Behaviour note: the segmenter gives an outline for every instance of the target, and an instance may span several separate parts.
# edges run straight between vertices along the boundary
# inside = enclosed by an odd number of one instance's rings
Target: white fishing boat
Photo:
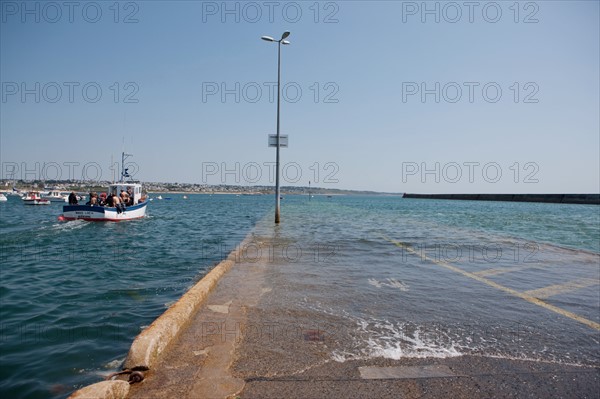
[[[126,155],[124,152],[122,156],[121,182],[115,183],[108,187],[107,198],[106,204],[96,203],[92,203],[92,197],[87,205],[67,205],[63,206],[63,214],[59,216],[59,220],[75,220],[98,221],[106,221],[115,222],[143,218],[146,214],[146,209],[148,202],[142,192],[142,185],[138,183],[124,182],[124,178],[129,176],[126,169],[123,168]],[[130,205],[110,201],[109,198],[113,196],[120,197],[122,192],[129,193],[129,196],[132,200]]]
[[[22,198],[24,204],[27,205],[47,205],[51,204],[50,200],[41,197],[39,192],[37,191],[30,191],[28,194],[23,197]]]
[[[103,206],[99,204],[91,205],[67,205],[63,206],[63,214],[58,218],[61,220],[76,220],[99,221],[122,221],[141,218],[146,215],[146,208],[148,203],[142,196],[142,186],[138,183],[117,183],[109,186],[108,191],[108,196],[119,196],[121,191],[127,192],[129,188],[133,196],[133,205]]]
[[[4,202],[8,201],[8,198],[2,193],[0,193],[0,202]]]
[[[47,195],[41,197],[47,199],[54,203],[58,202],[59,203],[69,202],[68,201],[68,196],[64,195],[59,191],[55,190],[51,190]]]
[[[161,195],[160,194],[159,196],[155,198],[158,200],[162,200],[163,199]]]

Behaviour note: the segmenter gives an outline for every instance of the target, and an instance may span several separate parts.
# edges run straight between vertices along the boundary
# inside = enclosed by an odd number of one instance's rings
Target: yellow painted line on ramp
[[[545,267],[540,265],[539,265],[531,266],[520,266],[508,267],[489,269],[473,272],[474,275],[483,276],[487,276],[498,275],[506,273],[514,272],[531,269],[540,269]]]
[[[545,287],[538,289],[526,291],[523,293],[539,299],[544,299],[553,296],[583,288],[599,285],[600,281],[592,279],[586,278],[572,281],[562,284],[558,284]]]
[[[513,296],[520,298],[528,302],[549,310],[556,313],[586,325],[596,330],[600,330],[600,324],[571,312],[548,303],[542,300],[530,295],[525,292],[520,292],[505,286],[499,284],[486,278],[464,270],[450,264],[444,261],[437,260],[430,258],[423,254],[419,254],[412,248],[408,245],[393,240],[386,236],[382,236],[385,240],[414,254],[421,256],[421,258],[467,277],[475,280]]]

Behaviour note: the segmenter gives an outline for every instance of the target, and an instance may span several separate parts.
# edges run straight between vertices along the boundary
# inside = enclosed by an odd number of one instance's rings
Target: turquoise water
[[[376,197],[334,197],[307,203],[287,204],[285,223],[272,231],[273,238],[292,246],[279,252],[268,272],[268,287],[274,287],[263,307],[276,309],[275,314],[294,314],[293,320],[261,320],[280,325],[281,331],[290,331],[299,326],[311,330],[322,330],[331,338],[327,345],[331,361],[342,361],[380,357],[396,359],[410,357],[449,357],[469,354],[581,365],[600,365],[600,208],[596,206],[494,202],[441,201]],[[543,306],[524,299],[519,294],[543,300]]]
[[[9,197],[8,203],[0,203],[1,260],[0,307],[0,398],[29,398],[64,397],[76,387],[97,381],[120,366],[134,337],[148,325],[242,240],[257,220],[273,205],[263,196],[254,197],[225,195],[190,195],[188,200],[183,200],[181,195],[167,195],[173,199],[150,202],[147,218],[123,223],[97,223],[80,221],[58,222],[56,217],[63,211],[60,205],[32,207],[24,206],[18,197]]]
[[[291,287],[277,306],[303,306],[309,311],[339,318],[337,346],[332,344],[332,359],[340,361],[359,357],[446,356],[475,353],[581,364],[598,364],[598,331],[572,319],[545,310],[431,262],[432,257],[473,273],[502,269],[510,272],[487,275],[495,282],[520,292],[576,281],[582,286],[546,298],[552,304],[596,323],[600,322],[598,284],[600,277],[600,208],[596,206],[520,203],[416,200],[387,197],[350,196],[314,197],[286,196],[282,206],[282,224],[273,231],[292,245],[275,260],[279,272],[273,275],[278,287]],[[79,386],[94,382],[120,367],[134,337],[231,250],[250,232],[257,221],[272,217],[273,196],[193,195],[186,201],[179,195],[170,195],[172,201],[152,201],[145,219],[123,223],[57,222],[60,206],[24,207],[16,196],[0,204],[1,259],[0,304],[0,396],[15,398],[64,397]]]

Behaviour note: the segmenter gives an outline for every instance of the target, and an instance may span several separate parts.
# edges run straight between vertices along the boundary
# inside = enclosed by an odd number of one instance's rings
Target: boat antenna
[[[133,155],[131,154],[126,154],[123,150],[122,154],[121,171],[121,177],[120,182],[123,183],[125,178],[130,176],[128,173],[128,168],[125,168],[125,160],[129,157]]]

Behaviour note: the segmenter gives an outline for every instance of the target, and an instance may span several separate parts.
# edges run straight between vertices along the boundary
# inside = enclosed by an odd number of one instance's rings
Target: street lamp
[[[266,41],[278,43],[278,68],[277,101],[277,120],[276,143],[276,198],[275,221],[276,224],[280,223],[280,151],[280,98],[281,90],[280,85],[281,81],[280,76],[281,78],[281,44],[290,45],[289,41],[285,40],[291,33],[287,31],[282,34],[280,41],[268,36],[262,36],[261,39]]]

